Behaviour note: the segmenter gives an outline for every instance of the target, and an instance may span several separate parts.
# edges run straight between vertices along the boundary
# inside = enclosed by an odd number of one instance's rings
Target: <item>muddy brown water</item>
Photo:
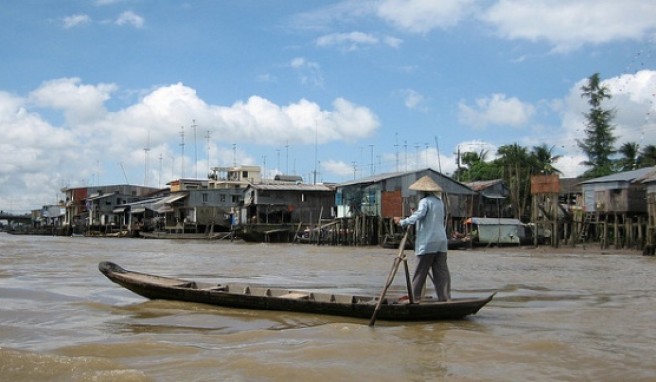
[[[128,269],[205,281],[241,281],[294,288],[324,289],[340,293],[379,294],[398,251],[391,249],[206,241],[184,241],[102,238],[15,236],[0,233],[0,380],[7,381],[361,381],[431,381],[435,380],[480,381],[530,380],[535,381],[656,381],[656,259],[635,253],[611,254],[492,249],[449,252],[454,297],[481,296],[497,290],[496,298],[476,315],[461,321],[421,323],[391,323],[378,320],[372,329],[365,320],[282,312],[247,311],[176,302],[146,300],[110,282],[97,269],[98,262],[108,259]],[[405,284],[403,272],[399,272],[389,294],[401,294]]]

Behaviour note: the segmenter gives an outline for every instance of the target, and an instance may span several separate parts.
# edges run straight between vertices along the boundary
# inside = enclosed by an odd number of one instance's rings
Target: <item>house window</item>
[[[220,202],[224,203],[226,200],[226,196],[225,194],[221,194],[220,197]]]
[[[248,177],[248,171],[242,171],[242,179],[247,179]]]
[[[208,201],[208,195],[207,193],[203,193],[202,196],[202,201],[203,203],[207,203]]]

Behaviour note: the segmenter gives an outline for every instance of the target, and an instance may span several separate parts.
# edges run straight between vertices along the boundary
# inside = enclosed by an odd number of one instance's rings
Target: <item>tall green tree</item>
[[[589,178],[604,176],[613,173],[613,162],[611,158],[615,153],[614,144],[617,138],[613,135],[614,127],[612,123],[615,113],[613,109],[604,109],[602,106],[603,101],[611,98],[610,92],[607,86],[602,86],[598,72],[588,78],[588,83],[580,88],[582,92],[581,97],[587,98],[590,106],[590,111],[584,114],[586,118],[585,139],[577,141],[578,147],[582,149],[587,158],[582,164],[590,168],[583,173],[582,177]]]
[[[502,169],[502,177],[509,188],[511,205],[513,216],[518,219],[525,217],[525,213],[530,200],[530,177],[532,168],[528,152],[526,148],[515,143],[510,145],[505,145],[498,148],[497,153],[498,157],[496,161]]]

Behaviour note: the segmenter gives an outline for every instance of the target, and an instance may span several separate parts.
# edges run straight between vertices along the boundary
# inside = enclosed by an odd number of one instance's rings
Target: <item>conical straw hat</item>
[[[424,176],[409,186],[410,190],[420,191],[439,192],[443,191],[441,187],[431,178],[428,176]]]

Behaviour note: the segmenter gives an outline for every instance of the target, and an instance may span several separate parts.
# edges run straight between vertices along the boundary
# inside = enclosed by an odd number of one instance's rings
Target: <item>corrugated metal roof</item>
[[[384,180],[393,178],[403,176],[407,174],[418,172],[419,171],[406,171],[402,172],[397,172],[383,173],[367,177],[360,178],[355,180],[339,183],[338,186],[345,186],[361,184],[370,184],[379,182]]]
[[[252,184],[248,186],[258,190],[295,191],[334,191],[334,187],[322,184],[300,184],[280,183],[278,184]]]
[[[92,201],[109,197],[115,196],[117,194],[113,192],[111,193],[101,194],[95,193],[86,198],[84,198],[88,201]]]
[[[447,180],[451,184],[447,184],[438,182],[445,190],[445,192],[453,192],[453,187],[460,188],[460,194],[475,194],[475,191],[466,185],[457,181],[450,177],[430,168],[425,169],[399,172],[394,172],[384,173],[362,178],[356,180],[340,183],[336,186],[341,187],[359,185],[368,185],[381,182],[390,179],[402,177],[415,174],[421,174],[427,172],[429,172]]]
[[[473,217],[466,220],[466,223],[472,223],[482,225],[524,225],[520,220],[511,218],[491,218]]]
[[[580,183],[581,184],[603,183],[608,182],[627,182],[631,183],[637,180],[643,179],[646,175],[656,170],[656,167],[649,167],[636,170],[623,172],[597,178],[589,179]]]
[[[656,182],[656,168],[653,168],[653,172],[651,172],[642,177],[640,180],[643,183],[649,183]]]
[[[480,191],[484,189],[495,185],[503,182],[503,180],[501,179],[494,179],[496,180],[477,181],[469,182],[465,182],[464,184],[472,189],[476,191]]]
[[[178,193],[172,194],[154,203],[154,205],[156,205],[169,204],[182,199],[188,196],[190,194],[186,192],[182,193]]]

